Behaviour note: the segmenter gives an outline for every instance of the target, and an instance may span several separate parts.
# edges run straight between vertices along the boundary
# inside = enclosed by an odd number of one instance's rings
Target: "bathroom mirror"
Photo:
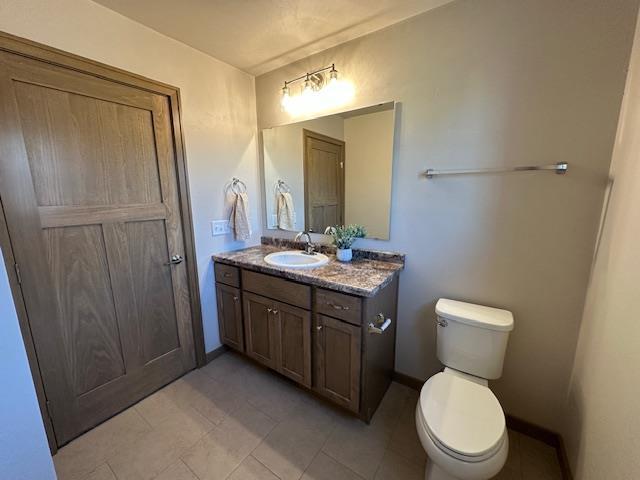
[[[283,230],[323,233],[327,227],[340,224],[361,224],[367,229],[367,238],[389,239],[389,232],[395,116],[395,102],[390,102],[373,106],[262,130],[264,185],[267,228]]]

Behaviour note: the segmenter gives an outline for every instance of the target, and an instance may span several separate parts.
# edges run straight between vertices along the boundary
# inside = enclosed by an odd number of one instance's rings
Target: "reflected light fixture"
[[[283,110],[295,116],[310,113],[322,109],[329,109],[340,105],[350,100],[353,95],[353,87],[350,83],[339,80],[335,64],[304,74],[291,80],[285,81],[282,90],[281,103]],[[293,95],[291,88],[295,84],[301,85],[298,95]]]

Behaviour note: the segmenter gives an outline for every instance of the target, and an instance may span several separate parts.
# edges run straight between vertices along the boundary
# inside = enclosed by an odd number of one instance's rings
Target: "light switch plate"
[[[211,221],[212,233],[213,236],[217,236],[224,235],[230,233],[230,225],[228,220],[217,220],[217,221]]]

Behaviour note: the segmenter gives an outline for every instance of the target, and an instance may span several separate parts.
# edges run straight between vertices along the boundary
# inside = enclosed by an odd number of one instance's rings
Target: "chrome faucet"
[[[315,246],[312,242],[311,240],[310,233],[307,231],[303,231],[298,233],[295,237],[295,241],[298,242],[304,235],[307,238],[306,245],[304,252],[305,254],[310,255],[315,255]]]

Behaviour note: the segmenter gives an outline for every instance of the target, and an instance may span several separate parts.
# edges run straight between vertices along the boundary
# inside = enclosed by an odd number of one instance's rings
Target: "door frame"
[[[345,173],[346,169],[345,146],[345,141],[337,139],[303,128],[302,134],[303,136],[303,172],[304,182],[303,186],[304,190],[305,213],[305,222],[304,229],[308,232],[308,220],[310,216],[309,191],[308,187],[309,183],[308,174],[308,162],[307,139],[311,138],[317,140],[332,144],[340,147],[340,151],[341,161],[343,165],[341,170],[342,174],[340,177],[340,215],[344,224],[345,216]],[[324,234],[324,232],[313,232],[315,233]]]
[[[179,88],[160,82],[42,44],[0,31],[0,50],[42,62],[87,74],[113,82],[165,96],[169,101],[174,139],[174,150],[176,162],[177,183],[185,250],[184,255],[187,270],[196,363],[197,368],[207,363],[205,349],[194,235],[188,178],[185,145],[181,123],[181,98]],[[57,444],[51,420],[48,413],[47,400],[41,375],[24,299],[2,202],[2,192],[0,189],[0,245],[2,249],[22,335],[49,444],[52,454],[57,453]]]

